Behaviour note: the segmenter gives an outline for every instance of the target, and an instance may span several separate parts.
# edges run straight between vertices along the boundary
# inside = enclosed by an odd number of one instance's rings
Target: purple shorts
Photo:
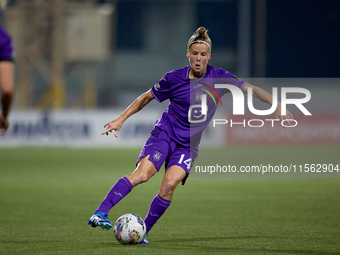
[[[188,175],[193,164],[198,154],[198,150],[188,147],[184,147],[175,142],[174,140],[170,139],[166,132],[161,129],[157,127],[152,131],[151,135],[144,145],[142,150],[136,163],[136,166],[140,160],[149,154],[149,160],[154,164],[158,172],[165,161],[165,172],[171,165],[177,165],[181,167],[186,171]]]

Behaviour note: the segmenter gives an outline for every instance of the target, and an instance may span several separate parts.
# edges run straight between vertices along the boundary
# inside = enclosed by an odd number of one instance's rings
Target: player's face
[[[195,78],[203,76],[206,71],[208,63],[211,57],[211,54],[208,46],[204,43],[195,43],[193,44],[192,44],[187,52],[187,56],[189,59],[191,69],[190,70],[189,74],[189,78]]]

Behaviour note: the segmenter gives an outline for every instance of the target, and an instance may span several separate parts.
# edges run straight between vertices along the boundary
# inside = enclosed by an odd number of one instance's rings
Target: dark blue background
[[[266,77],[340,77],[340,0],[266,0],[267,11],[266,48]],[[207,27],[213,42],[213,48],[228,47],[237,50],[238,26],[238,0],[230,1],[196,1],[194,5],[197,18],[196,27],[203,26]],[[118,7],[118,33],[117,42],[118,50],[126,48],[142,49],[144,42],[143,34],[144,28],[140,21],[142,17],[141,13],[146,10],[145,1],[117,1]],[[254,25],[254,6],[255,0],[252,0],[252,14],[249,18]],[[253,51],[254,33],[254,28],[252,28],[252,40],[251,45]]]
[[[267,77],[340,77],[340,1],[336,0],[275,0],[273,1],[267,1],[267,9],[268,11],[267,20]]]

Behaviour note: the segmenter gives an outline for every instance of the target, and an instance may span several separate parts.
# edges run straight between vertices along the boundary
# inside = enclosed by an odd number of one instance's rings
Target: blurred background
[[[339,112],[339,84],[336,78],[340,75],[340,34],[340,0],[274,0],[139,0],[7,0],[7,7],[0,12],[0,23],[13,37],[16,54],[16,95],[11,111],[11,126],[6,135],[0,138],[0,145],[29,144],[92,144],[101,138],[88,138],[99,133],[106,122],[114,118],[140,94],[157,82],[167,71],[180,68],[189,63],[185,55],[187,41],[199,26],[206,26],[213,41],[211,65],[223,68],[244,79],[251,78],[326,78],[331,79],[299,85],[299,81],[289,83],[312,90],[312,100],[310,107],[321,114]],[[132,144],[147,137],[153,124],[167,106],[153,101],[147,112],[134,119],[122,134],[126,138],[122,145]],[[332,120],[338,120],[338,116],[332,116]],[[271,92],[272,83],[267,89]],[[77,143],[71,141],[80,138]]]
[[[154,229],[149,241],[151,245],[138,250],[139,254],[221,254],[318,254],[331,255],[340,254],[339,230],[340,192],[339,186],[340,123],[340,0],[0,0],[0,24],[11,34],[16,52],[15,65],[15,97],[9,116],[10,127],[0,138],[0,254],[130,254],[130,248],[114,242],[112,234],[101,230],[90,231],[87,222],[93,211],[111,186],[118,178],[133,171],[138,156],[156,121],[167,107],[168,101],[161,104],[155,100],[124,123],[118,137],[101,135],[104,124],[114,119],[138,96],[159,81],[166,72],[188,65],[186,43],[198,27],[205,25],[212,40],[212,58],[209,63],[215,67],[220,67],[271,93],[274,86],[280,92],[282,87],[298,87],[310,90],[311,100],[303,106],[313,114],[306,117],[295,105],[287,105],[299,125],[293,128],[283,128],[276,122],[274,128],[268,120],[276,116],[232,115],[232,98],[230,93],[222,97],[223,106],[219,106],[214,118],[228,120],[228,124],[213,127],[211,122],[205,130],[198,158],[184,187],[176,189],[175,201]],[[158,192],[164,169],[160,173],[123,200],[110,215],[111,222],[124,213],[131,212],[144,217],[153,196]],[[287,166],[298,171],[291,174],[240,174],[196,172],[196,167],[218,166]],[[250,119],[263,119],[264,125],[259,128],[247,126]],[[269,109],[268,105],[254,100],[255,109]],[[287,98],[302,98],[306,95],[290,93]],[[317,165],[327,168],[325,173],[316,172]],[[70,227],[70,219],[77,219],[76,227]],[[299,172],[302,168],[312,169],[309,173]],[[240,123],[230,127],[231,120]],[[131,247],[131,254],[136,252],[136,247]],[[253,121],[251,125],[259,125],[259,121]]]

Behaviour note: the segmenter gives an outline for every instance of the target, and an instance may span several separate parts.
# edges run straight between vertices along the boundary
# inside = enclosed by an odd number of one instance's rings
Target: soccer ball
[[[123,215],[118,218],[114,225],[114,233],[116,238],[120,243],[125,244],[137,244],[141,242],[144,238],[146,234],[146,226],[143,219],[139,216],[134,214],[129,213]]]

